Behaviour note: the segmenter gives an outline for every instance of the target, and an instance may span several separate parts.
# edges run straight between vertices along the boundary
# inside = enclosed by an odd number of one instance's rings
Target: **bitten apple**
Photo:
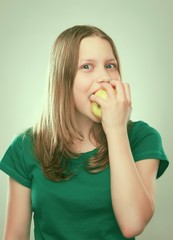
[[[91,110],[92,112],[96,117],[101,119],[102,115],[102,110],[100,106],[100,105],[95,102],[92,102],[91,105]],[[108,96],[106,91],[103,89],[98,90],[95,94],[97,96],[101,97],[101,98],[106,100]]]

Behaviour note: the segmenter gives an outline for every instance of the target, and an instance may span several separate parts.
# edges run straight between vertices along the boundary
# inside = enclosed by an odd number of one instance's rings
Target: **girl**
[[[118,240],[129,239],[134,240],[144,229],[153,215],[155,202],[155,179],[161,176],[169,164],[163,149],[159,133],[143,121],[130,122],[131,105],[130,86],[121,80],[120,65],[117,51],[111,38],[98,28],[91,26],[75,26],[62,32],[54,43],[51,55],[48,90],[48,96],[45,108],[39,122],[32,128],[18,135],[11,144],[0,163],[0,168],[9,175],[9,199],[7,221],[4,240],[29,239],[31,218],[33,212],[35,240],[78,240],[102,240]],[[93,101],[101,107],[101,118],[91,108]],[[103,88],[107,95],[106,100],[94,93]]]

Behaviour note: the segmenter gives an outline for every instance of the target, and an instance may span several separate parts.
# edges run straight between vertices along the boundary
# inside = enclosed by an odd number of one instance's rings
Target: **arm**
[[[4,240],[12,240],[10,239],[17,240],[29,240],[30,233],[31,215],[31,206],[30,193],[30,189],[23,186],[11,178],[9,180],[9,189],[8,208],[7,215],[6,228],[4,236]]]
[[[108,99],[104,100],[94,95],[91,96],[91,100],[96,102],[102,107],[102,125],[107,138],[108,146],[111,180],[111,193],[113,210],[121,230],[123,234],[126,238],[130,238],[139,235],[143,230],[151,218],[154,212],[155,180],[159,161],[154,159],[149,161],[141,161],[135,164],[131,151],[127,131],[127,123],[130,117],[131,111],[131,99],[129,85],[125,84],[118,80],[111,81],[111,84],[103,83],[102,86],[108,92]]]
[[[139,162],[135,164],[132,156],[130,148],[126,131],[124,130],[117,132],[115,136],[112,132],[108,137],[109,157],[111,174],[111,187],[112,201],[113,209],[122,232],[126,237],[133,237],[139,235],[143,230],[151,218],[154,212],[155,186],[155,182],[158,166],[159,160],[144,160]]]

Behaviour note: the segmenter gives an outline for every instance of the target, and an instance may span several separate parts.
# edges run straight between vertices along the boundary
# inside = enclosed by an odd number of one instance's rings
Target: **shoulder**
[[[165,170],[168,166],[168,159],[164,150],[161,136],[159,132],[155,128],[151,126],[147,123],[143,121],[139,121],[135,122],[132,122],[128,132],[130,145],[134,159],[135,162],[140,160],[147,159],[156,159],[160,160],[160,164],[158,173],[157,177],[161,176]]]
[[[0,169],[6,173],[8,175],[13,178],[18,182],[25,186],[30,188],[31,186],[32,172],[36,164],[33,146],[32,139],[32,131],[33,130],[29,129],[25,131],[21,133],[20,133],[13,138],[10,144],[0,162]]]
[[[137,145],[145,146],[149,146],[158,145],[156,146],[162,145],[162,141],[160,133],[155,128],[151,126],[147,123],[143,121],[135,121],[137,122],[132,122],[128,132],[129,139],[132,149],[136,147]]]
[[[17,148],[19,149],[29,147],[29,148],[32,147],[33,143],[33,137],[32,128],[30,128],[26,129],[26,130],[19,133],[14,136],[9,146],[11,148]]]
[[[128,133],[130,143],[132,146],[140,142],[145,140],[146,138],[149,141],[155,139],[155,141],[160,142],[161,142],[161,137],[159,132],[154,127],[143,121],[134,121],[136,122],[132,122],[130,125]]]
[[[147,133],[152,133],[150,132],[157,134],[159,134],[157,130],[152,126],[145,122],[140,120],[141,121],[137,121],[131,122],[129,130],[129,134],[131,137],[131,135],[133,136],[134,134]]]
[[[25,165],[25,168],[35,161],[35,154],[33,140],[32,134],[32,130],[31,128],[21,132],[14,136],[11,142],[5,152],[4,155],[1,160],[1,165],[5,164],[13,167],[18,165],[23,166]]]

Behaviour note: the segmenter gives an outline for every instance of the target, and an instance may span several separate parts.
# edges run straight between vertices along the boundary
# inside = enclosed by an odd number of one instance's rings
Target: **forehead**
[[[92,56],[94,57],[115,58],[113,50],[111,44],[106,40],[96,36],[90,36],[92,37],[87,37],[83,39],[82,40],[79,47],[79,58],[83,57],[88,58],[92,58]]]

